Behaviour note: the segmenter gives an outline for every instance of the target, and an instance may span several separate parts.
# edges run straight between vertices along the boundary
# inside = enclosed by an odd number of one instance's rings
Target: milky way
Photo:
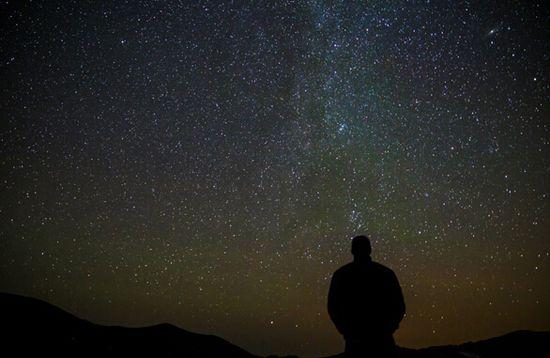
[[[518,329],[550,329],[549,152],[549,13],[539,2],[375,1],[175,2],[17,1],[0,4],[0,105],[2,120],[0,136],[0,290],[43,298],[79,316],[101,324],[136,325],[170,322],[188,330],[217,334],[257,354],[327,355],[342,350],[342,342],[326,313],[326,296],[332,272],[350,259],[350,236],[366,233],[372,237],[374,259],[394,269],[402,285],[408,312],[396,337],[399,344],[415,347],[480,339]]]

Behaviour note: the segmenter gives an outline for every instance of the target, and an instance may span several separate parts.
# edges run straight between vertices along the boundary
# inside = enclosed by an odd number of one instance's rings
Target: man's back
[[[358,262],[352,262],[342,267],[335,272],[332,279],[328,300],[328,312],[339,331],[346,339],[357,337],[371,336],[380,334],[385,335],[391,335],[397,328],[405,312],[405,306],[400,286],[396,277],[392,270],[369,259]]]
[[[401,289],[398,280],[392,270],[371,260],[371,245],[368,237],[361,235],[353,238],[351,251],[355,261],[342,267],[335,272],[332,279],[328,297],[328,312],[338,331],[343,335],[346,342],[346,355],[350,357],[362,357],[366,355],[378,357],[385,357],[392,356],[395,351],[395,345],[393,334],[405,314],[405,305]]]

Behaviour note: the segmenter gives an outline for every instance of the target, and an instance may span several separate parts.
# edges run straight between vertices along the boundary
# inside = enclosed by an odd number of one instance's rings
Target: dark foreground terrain
[[[11,356],[98,357],[231,357],[248,358],[256,356],[218,337],[189,332],[169,324],[163,324],[140,328],[130,328],[114,326],[102,326],[78,318],[60,309],[41,300],[0,292],[0,310],[2,330],[2,352],[13,352]],[[542,358],[550,357],[550,332],[517,331],[506,335],[482,341],[450,346],[433,347],[417,350],[402,348],[398,357],[422,358],[451,357],[473,358],[478,357],[528,357]],[[345,355],[337,355],[330,358],[341,358]]]

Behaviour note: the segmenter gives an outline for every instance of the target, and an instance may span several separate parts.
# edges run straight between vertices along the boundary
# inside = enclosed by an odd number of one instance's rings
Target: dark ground
[[[215,336],[192,333],[169,324],[163,324],[140,328],[130,328],[114,326],[101,326],[79,318],[41,300],[0,292],[0,312],[2,319],[2,351],[7,352],[15,352],[19,356],[90,357],[212,357],[247,358],[258,357],[243,349]],[[482,341],[438,347],[432,347],[416,350],[401,347],[396,357],[427,358],[460,357],[464,358],[509,357],[542,358],[550,357],[550,332],[517,331],[506,335]],[[344,358],[344,353],[326,358]]]

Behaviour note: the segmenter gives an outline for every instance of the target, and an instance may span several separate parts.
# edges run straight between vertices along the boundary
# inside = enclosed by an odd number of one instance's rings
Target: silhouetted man
[[[400,285],[393,271],[386,267],[371,260],[371,247],[370,240],[365,236],[355,236],[352,241],[352,253],[354,257],[354,261],[338,269],[333,275],[328,296],[328,312],[338,331],[343,335],[346,342],[346,353],[351,356],[364,356],[381,357],[391,355],[395,349],[393,334],[397,329],[405,313],[405,305]]]

